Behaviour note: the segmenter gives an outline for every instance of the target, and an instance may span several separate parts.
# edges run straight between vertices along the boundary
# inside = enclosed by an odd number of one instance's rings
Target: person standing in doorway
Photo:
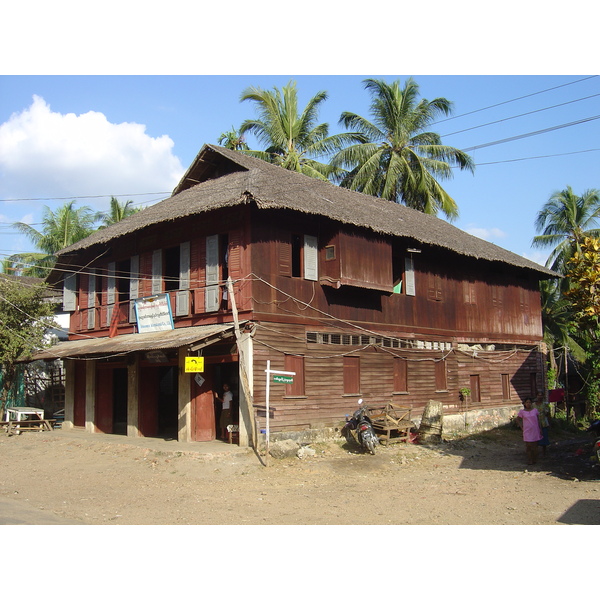
[[[232,392],[230,390],[228,383],[223,383],[223,394],[216,398],[222,403],[222,407],[220,419],[221,439],[225,440],[227,437],[227,426],[232,423],[231,416],[231,406],[233,398]]]
[[[542,455],[545,456],[549,442],[550,412],[549,404],[544,399],[543,395],[540,391],[537,395],[534,407],[539,412],[539,420],[541,428],[542,439],[537,443],[542,449]]]
[[[523,403],[525,407],[520,410],[515,420],[523,433],[523,439],[525,443],[528,462],[529,465],[537,463],[537,442],[542,439],[539,420],[539,414],[536,408],[534,408],[532,398],[526,398]]]

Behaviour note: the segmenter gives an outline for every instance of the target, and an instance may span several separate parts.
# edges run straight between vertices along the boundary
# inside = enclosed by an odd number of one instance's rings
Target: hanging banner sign
[[[170,298],[168,294],[160,294],[155,296],[137,299],[134,301],[138,333],[146,333],[162,331],[166,331],[174,329],[174,325],[170,303]]]
[[[204,356],[198,357],[185,357],[185,373],[193,373],[204,372]]]

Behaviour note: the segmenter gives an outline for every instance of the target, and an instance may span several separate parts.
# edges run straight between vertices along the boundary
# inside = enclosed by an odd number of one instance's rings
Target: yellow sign
[[[204,372],[204,356],[198,357],[185,357],[185,373],[191,373]]]

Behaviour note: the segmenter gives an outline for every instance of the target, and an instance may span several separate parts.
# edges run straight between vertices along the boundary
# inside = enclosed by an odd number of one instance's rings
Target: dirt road
[[[13,436],[0,435],[0,498],[47,514],[50,521],[56,518],[84,524],[184,524],[188,525],[301,524],[326,525],[363,524],[394,525],[454,524],[465,525],[600,524],[600,466],[590,462],[587,452],[591,439],[555,434],[548,455],[531,468],[526,463],[519,431],[507,428],[434,446],[398,444],[387,448],[380,446],[375,456],[363,455],[343,442],[313,445],[315,456],[274,460],[265,468],[252,451],[239,449],[231,454],[229,445],[216,443],[218,452],[194,452],[174,441],[159,448],[149,440],[147,446],[121,443],[119,437],[57,431]]]

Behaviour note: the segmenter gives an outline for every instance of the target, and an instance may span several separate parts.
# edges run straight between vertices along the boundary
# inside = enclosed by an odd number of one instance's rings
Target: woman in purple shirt
[[[529,465],[537,463],[537,442],[542,438],[541,429],[539,421],[539,414],[536,408],[533,407],[533,402],[531,398],[526,398],[523,403],[525,407],[520,410],[516,418],[516,422],[523,432],[523,439],[525,443],[527,456]]]

